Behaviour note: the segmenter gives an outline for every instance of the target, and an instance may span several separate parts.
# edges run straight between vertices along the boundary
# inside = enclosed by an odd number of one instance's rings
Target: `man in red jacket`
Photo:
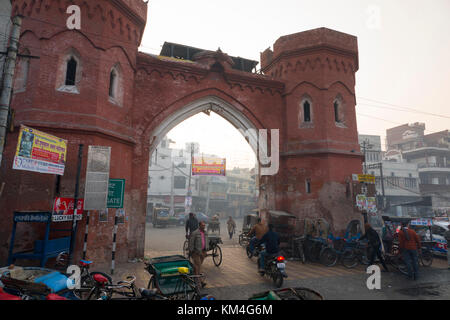
[[[420,238],[414,230],[407,228],[407,223],[403,223],[401,229],[398,234],[399,243],[399,247],[405,263],[407,266],[408,271],[408,275],[410,279],[417,280],[418,276],[418,252],[421,248]]]

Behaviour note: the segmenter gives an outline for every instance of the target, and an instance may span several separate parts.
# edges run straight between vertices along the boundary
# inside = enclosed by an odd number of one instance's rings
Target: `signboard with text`
[[[352,180],[355,181],[369,183],[374,184],[375,182],[375,177],[374,175],[360,174],[352,174]]]
[[[52,221],[56,222],[71,221],[73,220],[74,210],[74,198],[67,198],[57,197],[54,201],[53,206],[53,210]],[[79,198],[77,206],[77,212],[82,213],[84,208],[84,200]],[[75,218],[77,220],[82,220],[82,214],[77,214]]]
[[[125,179],[109,179],[108,193],[107,204],[107,208],[123,208],[124,197],[125,185]]]
[[[109,181],[110,161],[111,155],[111,147],[101,146],[90,146],[89,145],[86,177],[85,194],[84,198],[85,202],[84,205],[86,210],[103,210],[107,208],[107,200],[109,191],[108,187]]]
[[[65,167],[67,148],[67,141],[46,133],[21,125],[16,151],[13,164],[13,169],[20,170],[51,174],[63,175]]]
[[[192,175],[217,176],[226,176],[226,158],[213,158],[198,156],[200,157],[192,157]]]

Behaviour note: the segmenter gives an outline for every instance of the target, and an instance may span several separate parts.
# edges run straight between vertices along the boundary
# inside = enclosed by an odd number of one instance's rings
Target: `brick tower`
[[[281,37],[275,42],[273,51],[267,48],[261,55],[261,65],[263,73],[285,83],[285,104],[283,110],[283,135],[285,139],[281,148],[280,162],[281,174],[274,180],[277,207],[281,207],[290,212],[295,212],[300,217],[323,217],[338,229],[343,229],[352,218],[359,218],[353,211],[352,204],[350,200],[348,179],[352,173],[361,173],[361,156],[358,142],[355,109],[355,74],[358,69],[358,58],[357,37],[325,28],[320,28]]]

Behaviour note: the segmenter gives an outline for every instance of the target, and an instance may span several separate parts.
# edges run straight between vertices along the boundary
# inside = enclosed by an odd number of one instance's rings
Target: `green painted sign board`
[[[107,203],[107,208],[123,208],[124,197],[125,185],[125,179],[109,179],[109,183]]]

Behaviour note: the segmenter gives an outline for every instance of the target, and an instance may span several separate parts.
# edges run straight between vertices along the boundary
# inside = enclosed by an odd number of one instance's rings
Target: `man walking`
[[[198,226],[200,226],[196,230],[192,232],[189,238],[189,248],[190,256],[192,260],[194,267],[194,275],[201,275],[201,266],[207,254],[208,247],[208,243],[209,243],[207,234],[205,228],[206,227],[205,222],[201,221]],[[200,282],[200,278],[197,277],[196,280],[198,286],[204,287],[207,284],[204,281]]]
[[[449,247],[450,242],[450,228],[449,229],[449,230],[445,231],[443,235],[447,242],[447,255],[448,265],[448,269],[450,269],[450,245]],[[450,224],[449,226],[450,227]]]
[[[373,264],[376,256],[379,259],[385,271],[387,272],[389,271],[382,256],[380,248],[381,244],[381,242],[378,234],[372,227],[369,223],[365,223],[364,228],[365,226],[365,234],[359,239],[361,240],[366,239],[368,240],[368,244],[370,251],[369,262],[369,266]]]
[[[417,280],[418,276],[418,252],[421,248],[421,242],[419,237],[415,231],[407,227],[407,223],[403,223],[400,231],[398,232],[399,246],[401,253],[408,270],[408,275],[410,279]]]
[[[227,227],[230,239],[231,240],[233,235],[235,231],[236,225],[235,221],[232,218],[232,216],[229,216],[229,220],[227,222]]]

